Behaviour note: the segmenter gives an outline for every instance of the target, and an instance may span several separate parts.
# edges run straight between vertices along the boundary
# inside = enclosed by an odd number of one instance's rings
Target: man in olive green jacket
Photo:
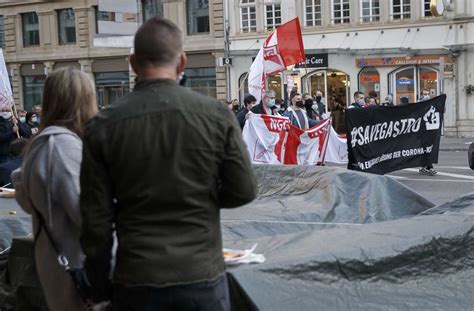
[[[81,211],[83,219],[81,242],[87,257],[85,267],[96,300],[110,299],[110,286],[109,275],[114,229],[119,243],[113,270],[114,310],[229,310],[229,301],[222,250],[220,222],[220,208],[232,208],[246,204],[255,198],[257,188],[246,148],[241,137],[241,131],[234,115],[223,103],[178,85],[177,81],[186,64],[186,57],[183,52],[181,33],[173,23],[164,19],[154,18],[143,24],[136,34],[134,54],[130,55],[130,62],[139,79],[133,92],[97,115],[87,126],[83,139],[83,159],[81,173]]]

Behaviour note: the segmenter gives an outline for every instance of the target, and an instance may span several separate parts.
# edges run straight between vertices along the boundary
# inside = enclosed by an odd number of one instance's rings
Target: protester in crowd
[[[422,174],[426,174],[432,176],[436,175],[437,173],[432,164],[433,163],[427,163],[429,164],[424,167],[422,167],[419,169],[419,173]],[[421,101],[425,101],[430,99],[429,91],[425,90],[423,90],[422,94]]]
[[[318,122],[308,117],[308,116],[304,108],[304,103],[302,99],[302,95],[297,93],[291,100],[292,105],[287,110],[284,115],[290,119],[291,124],[303,130],[305,130],[317,125]]]
[[[30,112],[29,111],[26,115],[26,125],[29,127],[32,134],[33,135],[37,134],[39,130],[39,119],[36,113]]]
[[[21,167],[23,156],[22,158],[22,153],[25,146],[28,140],[25,138],[17,138],[10,143],[9,158],[7,162],[0,164],[0,187],[13,188],[11,181],[11,175],[13,171]]]
[[[170,21],[162,18],[152,18],[143,24],[136,33],[134,41],[134,53],[130,57],[130,63],[138,78],[134,91],[98,114],[88,125],[84,134],[84,155],[81,172],[81,209],[83,221],[81,242],[86,256],[86,273],[92,286],[93,300],[111,299],[111,284],[109,278],[113,231],[117,231],[118,243],[113,294],[114,310],[230,310],[229,294],[222,248],[219,209],[237,207],[252,201],[256,194],[256,186],[247,150],[242,138],[240,128],[233,113],[221,102],[178,85],[177,81],[186,64],[186,57],[183,51],[182,34],[178,27]]]
[[[309,93],[304,93],[302,96],[302,98],[304,102],[304,108],[308,117],[314,120],[321,120],[317,109],[315,110],[313,110],[314,103],[313,99]]]
[[[261,101],[258,105],[254,106],[251,110],[252,113],[257,114],[276,115],[280,115],[278,111],[278,107],[276,105],[276,97],[275,99],[276,94],[275,91],[270,89],[265,92]]]
[[[365,103],[364,108],[373,106],[377,106],[376,100],[372,97],[368,96],[370,97],[365,97]]]
[[[256,105],[256,99],[253,95],[249,94],[247,94],[244,99],[244,107],[239,111],[237,115],[237,119],[242,130],[244,126],[246,121],[245,115],[246,116],[247,114],[252,108],[252,107]]]
[[[313,107],[313,109],[317,109],[318,110],[318,114],[322,119],[322,117],[326,112],[326,108],[325,103],[322,92],[319,90],[317,90],[315,94],[315,101],[316,107]]]
[[[286,110],[287,108],[285,104],[284,105],[284,100],[280,98],[276,98],[275,101],[277,109],[277,111],[279,114],[283,114]]]
[[[24,127],[20,127],[18,124],[18,121],[13,115],[11,106],[4,106],[1,108],[0,129],[0,163],[3,163],[9,160],[9,155],[10,143],[15,139],[19,137],[28,137],[29,133],[24,131]]]
[[[377,92],[376,92],[373,90],[368,93],[368,97],[369,97],[373,99],[374,99],[375,103],[375,105],[379,105],[378,96]]]
[[[422,94],[421,101],[425,101],[431,99],[430,94],[428,90],[423,90]]]
[[[386,106],[394,106],[393,100],[393,96],[392,94],[388,94],[385,98],[385,102],[381,105]]]
[[[79,310],[86,310],[85,304],[79,295],[72,277],[58,262],[58,255],[66,256],[70,269],[80,269],[83,265],[84,256],[79,241],[81,218],[79,207],[79,177],[82,154],[82,144],[81,139],[84,125],[97,111],[95,88],[87,74],[72,68],[62,68],[56,70],[48,76],[45,83],[43,98],[44,111],[40,131],[28,144],[21,169],[13,172],[12,178],[15,188],[17,201],[27,213],[32,214],[35,237],[35,252],[36,268],[50,311]]]
[[[30,127],[27,125],[26,120],[26,111],[22,110],[17,110],[18,118],[18,126],[20,130],[24,135],[22,137],[26,138],[30,138],[32,135],[32,133]]]
[[[40,120],[39,120],[41,116],[42,110],[42,106],[40,105],[36,105],[32,107],[32,113],[36,114],[38,117],[38,122],[40,122]]]
[[[363,108],[365,105],[365,97],[363,93],[359,91],[356,91],[354,94],[354,102],[348,107],[349,109],[354,108]]]

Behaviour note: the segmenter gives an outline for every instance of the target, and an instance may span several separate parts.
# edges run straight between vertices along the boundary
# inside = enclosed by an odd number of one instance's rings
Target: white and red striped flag
[[[265,83],[266,75],[272,75],[277,74],[282,71],[288,66],[300,63],[305,60],[305,55],[300,25],[298,17],[280,26],[271,33],[266,39],[250,68],[248,79],[249,91],[258,101],[262,99],[262,94],[265,89]]]

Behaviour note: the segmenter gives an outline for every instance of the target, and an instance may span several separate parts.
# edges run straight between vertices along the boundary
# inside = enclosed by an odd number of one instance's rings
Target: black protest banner
[[[347,140],[349,155],[348,169],[356,170],[378,174],[383,174],[405,168],[426,166],[433,163],[437,163],[438,159],[439,145],[443,120],[446,95],[442,95],[432,99],[418,103],[392,107],[375,107],[346,109]]]

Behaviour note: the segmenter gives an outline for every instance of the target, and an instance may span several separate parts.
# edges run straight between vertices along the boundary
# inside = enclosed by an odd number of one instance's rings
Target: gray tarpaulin
[[[225,247],[246,249],[258,242],[257,253],[263,253],[267,260],[264,264],[244,265],[229,269],[234,275],[257,305],[264,310],[473,310],[474,303],[474,193],[439,207],[432,208],[432,204],[396,181],[388,177],[352,172],[341,169],[315,167],[257,166],[256,170],[260,186],[258,199],[242,208],[222,212]]]
[[[259,187],[258,199],[241,208],[222,211],[222,228],[225,247],[246,249],[258,242],[257,253],[264,253],[266,263],[233,267],[229,269],[251,298],[263,310],[452,310],[473,310],[474,299],[474,193],[437,207],[427,200],[390,177],[354,172],[338,168],[291,166],[255,166]],[[12,248],[3,284],[0,289],[0,309],[10,310],[16,304],[11,295],[15,294],[18,300],[29,304],[43,310],[44,302],[39,294],[37,282],[34,278],[31,240],[19,239]],[[9,214],[12,207],[0,200],[2,211],[0,219],[2,247],[8,247],[12,236],[29,232],[29,217],[23,214]]]

